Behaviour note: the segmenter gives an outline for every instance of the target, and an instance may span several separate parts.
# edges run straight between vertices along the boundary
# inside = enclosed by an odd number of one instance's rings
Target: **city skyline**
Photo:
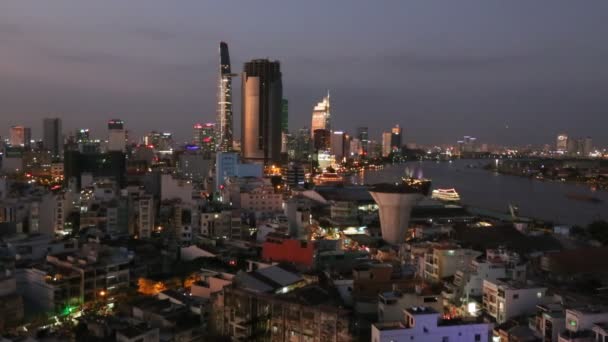
[[[1,14],[0,38],[7,52],[1,64],[0,126],[3,137],[12,125],[30,126],[38,138],[43,117],[61,117],[66,132],[87,126],[93,132],[102,131],[105,120],[121,116],[139,137],[148,131],[161,129],[173,132],[179,141],[189,138],[192,123],[214,121],[217,104],[217,42],[223,40],[230,43],[234,66],[239,70],[245,60],[266,56],[283,62],[285,97],[290,103],[290,131],[309,125],[309,110],[326,88],[332,89],[335,128],[353,133],[358,125],[369,125],[371,138],[378,139],[382,131],[398,122],[407,132],[407,140],[419,143],[452,143],[458,136],[473,135],[488,143],[511,144],[522,142],[535,144],[550,143],[559,132],[567,131],[576,136],[592,136],[599,146],[608,143],[602,134],[607,104],[602,92],[608,83],[608,75],[602,66],[607,52],[601,38],[608,27],[601,17],[608,4],[595,1],[582,6],[563,1],[540,2],[533,4],[491,4],[466,0],[447,15],[438,6],[391,3],[381,6],[354,1],[347,12],[354,18],[376,24],[356,26],[356,20],[329,20],[341,13],[339,4],[326,5],[317,25],[306,32],[297,29],[305,20],[297,14],[317,14],[318,3],[278,7],[281,32],[264,35],[273,26],[244,16],[249,11],[263,17],[262,9],[224,4],[214,6],[186,2],[177,7],[153,3],[147,11],[138,14],[136,5],[110,2],[90,8],[69,0],[34,6],[9,0]],[[378,44],[384,47],[380,54],[370,53]],[[231,25],[218,25],[234,15]],[[124,16],[114,17],[115,11],[124,11]],[[240,112],[238,100],[232,112]],[[135,44],[142,48],[137,51],[129,48]],[[562,24],[576,21],[576,27]],[[239,100],[239,88],[232,95]],[[234,127],[241,127],[236,116]],[[515,17],[519,25],[510,25]],[[321,48],[325,54],[314,53]]]

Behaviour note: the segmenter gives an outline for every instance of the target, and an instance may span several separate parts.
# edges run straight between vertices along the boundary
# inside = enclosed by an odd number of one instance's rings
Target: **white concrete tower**
[[[379,215],[383,240],[394,245],[399,245],[404,242],[409,224],[411,211],[414,205],[424,197],[423,192],[412,189],[404,185],[384,184],[374,185],[369,191],[379,208]]]

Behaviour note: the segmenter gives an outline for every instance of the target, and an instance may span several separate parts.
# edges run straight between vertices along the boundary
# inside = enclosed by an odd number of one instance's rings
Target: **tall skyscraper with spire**
[[[313,108],[312,116],[311,129],[311,135],[313,135],[315,130],[322,129],[329,131],[331,130],[331,125],[330,118],[331,120],[330,107],[330,94],[328,89],[327,95]]]
[[[228,46],[226,42],[220,42],[220,59],[219,82],[217,121],[216,130],[217,128],[217,151],[223,151],[223,152],[232,150],[233,138],[233,123],[232,100],[232,77],[230,60]]]

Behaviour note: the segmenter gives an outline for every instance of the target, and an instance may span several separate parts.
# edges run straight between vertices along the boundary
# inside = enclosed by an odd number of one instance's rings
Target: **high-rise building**
[[[281,129],[283,133],[288,133],[288,116],[289,118],[288,111],[288,100],[286,99],[282,99],[282,103],[281,122]]]
[[[340,131],[334,131],[331,135],[331,152],[335,157],[335,161],[340,161],[344,158],[345,154],[345,136],[344,132]]]
[[[76,131],[76,142],[79,143],[86,143],[90,141],[90,131],[88,128],[84,128]]]
[[[119,119],[113,119],[108,122],[109,137],[108,140],[108,151],[116,151],[125,152],[127,139],[123,121]]]
[[[357,130],[357,138],[359,141],[360,147],[362,151],[361,152],[362,155],[367,155],[368,153],[369,133],[368,127],[358,127]]]
[[[563,133],[557,136],[556,143],[556,151],[563,153],[567,152],[568,148],[568,135]]]
[[[592,138],[591,137],[587,137],[584,139],[583,148],[583,156],[585,157],[589,157],[592,152],[593,148],[592,142]]]
[[[22,147],[29,148],[31,143],[31,130],[29,127],[19,126],[12,126],[10,129],[10,134],[9,142],[12,147]]]
[[[392,133],[390,132],[383,132],[382,137],[382,157],[388,157],[392,151],[392,144],[391,146],[392,138]]]
[[[397,152],[401,150],[402,146],[402,128],[399,127],[399,125],[397,125],[391,129],[391,148],[393,152]]]
[[[220,61],[219,84],[218,109],[217,120],[217,135],[216,140],[217,146],[217,150],[225,152],[232,150],[233,142],[233,123],[232,100],[232,77],[234,76],[231,72],[231,67],[228,46],[226,42],[220,42]]]
[[[53,157],[59,157],[63,152],[63,144],[62,127],[62,123],[60,118],[45,118],[43,121],[43,146],[46,150],[50,151]]]
[[[311,153],[311,136],[309,128],[302,128],[297,131],[293,140],[293,159],[299,161],[305,161],[309,160]]]
[[[245,63],[242,78],[242,111],[241,148],[243,158],[247,160],[267,163],[280,161],[281,144],[282,76],[279,62],[266,59],[258,59]]]
[[[313,136],[313,142],[314,150],[318,152],[321,151],[327,151],[330,149],[331,145],[331,132],[327,130],[323,129],[318,129],[314,131]]]
[[[211,153],[216,145],[215,140],[215,134],[216,130],[215,128],[215,124],[211,123],[207,123],[203,124],[198,123],[193,126],[193,143],[200,148],[202,152],[207,153]]]
[[[331,130],[330,97],[329,90],[327,94],[313,109],[312,115],[311,132],[313,135],[316,129],[320,129]]]
[[[163,132],[151,131],[144,136],[144,144],[157,150],[158,151],[168,151],[172,149],[173,143],[172,134],[168,132]]]

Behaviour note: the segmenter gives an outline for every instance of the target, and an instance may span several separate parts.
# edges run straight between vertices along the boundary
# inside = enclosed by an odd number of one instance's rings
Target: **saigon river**
[[[519,216],[543,220],[561,224],[578,225],[585,225],[595,220],[600,219],[608,220],[608,191],[595,191],[584,185],[553,181],[543,181],[515,176],[503,175],[482,168],[493,160],[455,160],[451,162],[417,161],[393,165],[388,165],[379,170],[367,170],[353,177],[353,182],[369,184],[398,181],[406,175],[431,179],[433,189],[444,188],[454,188],[460,195],[462,205],[480,208],[508,214],[509,204],[519,206]],[[580,199],[580,197],[593,197],[602,201],[594,202]]]

